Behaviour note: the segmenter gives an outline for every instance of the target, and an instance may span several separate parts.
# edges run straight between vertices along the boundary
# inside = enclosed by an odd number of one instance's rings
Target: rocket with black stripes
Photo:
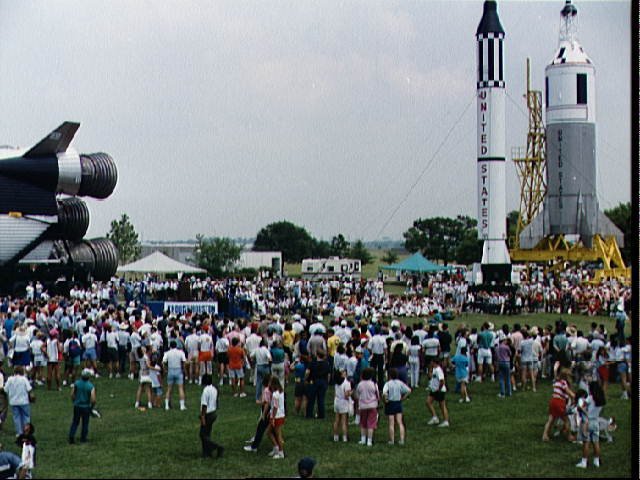
[[[511,265],[509,252],[506,243],[506,194],[505,159],[506,155],[505,114],[504,43],[505,33],[498,16],[496,1],[486,0],[483,7],[483,15],[476,32],[478,68],[477,75],[477,154],[478,200],[478,236],[483,242],[483,251],[481,265],[484,284],[510,282]]]

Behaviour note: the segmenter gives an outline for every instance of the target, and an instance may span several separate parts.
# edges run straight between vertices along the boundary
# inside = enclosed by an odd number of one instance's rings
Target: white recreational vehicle
[[[343,276],[350,276],[357,279],[361,278],[361,261],[358,259],[352,259],[335,257],[331,257],[327,259],[303,259],[302,264],[301,273],[303,278],[313,280],[326,278],[328,279]]]

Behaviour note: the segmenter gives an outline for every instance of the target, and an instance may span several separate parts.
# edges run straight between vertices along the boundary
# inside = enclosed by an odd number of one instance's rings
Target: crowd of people
[[[133,408],[174,408],[173,393],[177,389],[180,410],[186,410],[184,383],[202,385],[200,436],[203,456],[222,456],[224,448],[210,439],[218,404],[218,387],[228,382],[234,397],[246,397],[248,388],[253,388],[261,416],[245,451],[256,452],[265,434],[272,442],[271,458],[284,459],[284,424],[287,415],[301,415],[314,420],[327,418],[327,389],[333,385],[334,441],[348,441],[348,423],[351,418],[361,429],[360,444],[371,446],[378,426],[378,408],[383,406],[388,420],[388,442],[403,444],[406,439],[402,403],[412,391],[426,383],[428,390],[427,405],[431,418],[428,423],[444,428],[450,425],[447,396],[452,388],[460,403],[471,403],[475,382],[495,382],[498,398],[509,399],[517,389],[537,391],[539,378],[554,379],[554,400],[542,439],[548,440],[553,425],[561,422],[562,432],[573,441],[566,410],[579,389],[587,393],[579,407],[590,427],[578,436],[584,442],[597,443],[593,406],[596,396],[599,409],[612,376],[619,378],[624,399],[630,394],[631,340],[624,334],[630,289],[611,283],[592,288],[552,281],[540,290],[532,283],[519,286],[523,310],[539,311],[528,302],[533,292],[552,292],[557,289],[600,293],[614,307],[615,333],[594,322],[586,333],[560,320],[554,325],[503,325],[500,329],[487,321],[478,329],[460,325],[451,333],[446,320],[453,314],[473,307],[475,300],[456,277],[434,277],[427,282],[421,295],[386,295],[381,281],[331,280],[315,283],[299,280],[194,280],[193,291],[196,299],[232,297],[250,304],[247,318],[193,314],[155,316],[142,301],[155,295],[164,285],[165,292],[176,286],[171,282],[144,281],[137,284],[118,280],[85,288],[74,287],[67,296],[49,296],[41,286],[31,284],[23,298],[2,298],[0,305],[0,361],[6,355],[14,373],[8,378],[0,371],[5,403],[0,419],[3,423],[9,406],[23,450],[36,447],[30,418],[30,402],[34,386],[60,390],[67,385],[73,388],[74,413],[68,440],[74,444],[76,431],[82,421],[81,442],[88,441],[90,415],[95,414],[95,389],[90,378],[102,375],[139,381]],[[293,382],[294,409],[286,407],[284,390]],[[566,402],[560,409],[558,397]]]

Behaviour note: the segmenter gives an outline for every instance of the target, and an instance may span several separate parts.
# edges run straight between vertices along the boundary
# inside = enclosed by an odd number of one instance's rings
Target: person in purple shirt
[[[511,339],[505,337],[501,342],[497,349],[496,354],[498,362],[498,368],[500,391],[498,395],[499,398],[503,398],[506,396],[511,396],[512,392],[510,369],[511,351],[509,344]]]

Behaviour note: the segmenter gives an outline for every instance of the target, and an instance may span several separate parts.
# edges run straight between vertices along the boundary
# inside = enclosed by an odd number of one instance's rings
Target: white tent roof
[[[159,251],[156,251],[146,257],[118,268],[117,271],[123,273],[127,272],[146,273],[206,273],[206,270],[176,261]]]

